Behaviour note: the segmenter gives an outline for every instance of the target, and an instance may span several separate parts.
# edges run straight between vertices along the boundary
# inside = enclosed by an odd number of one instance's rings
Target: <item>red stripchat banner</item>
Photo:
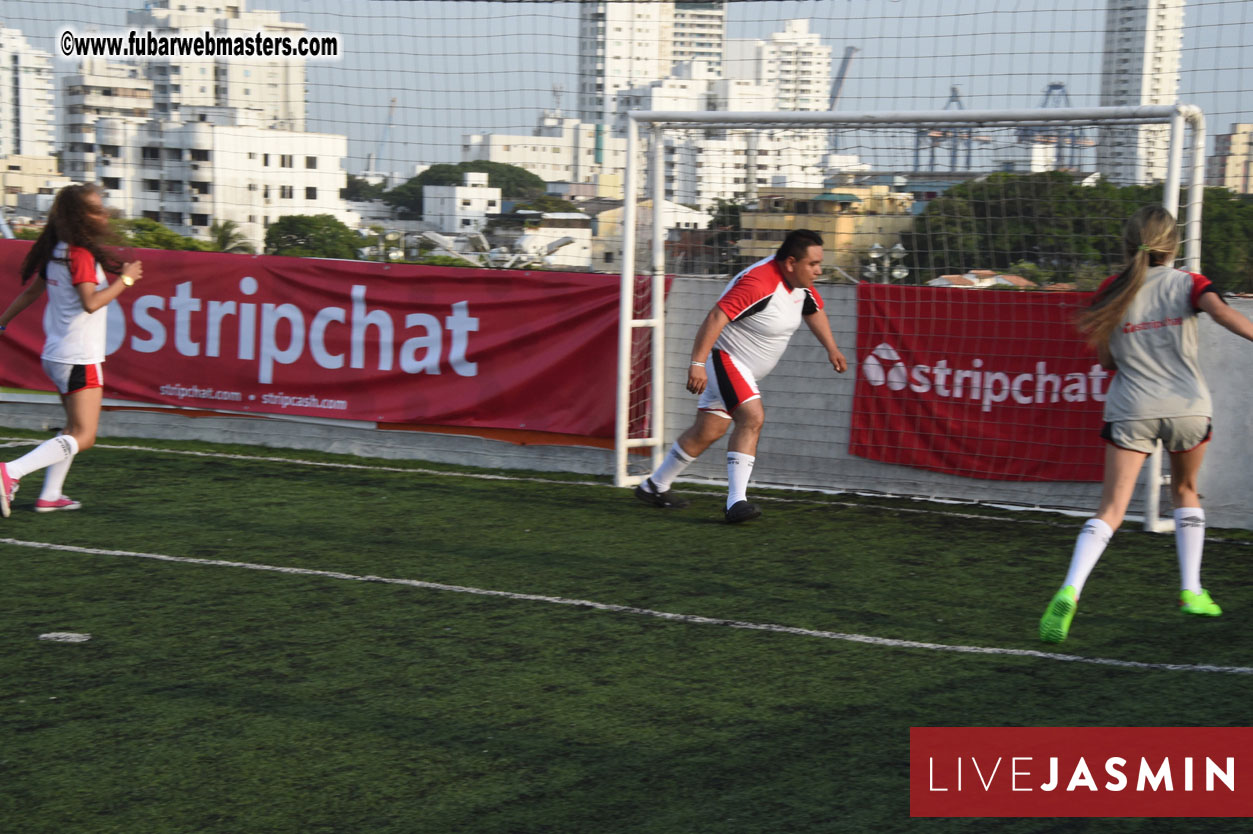
[[[535,271],[506,271],[155,250],[124,250],[125,260],[143,260],[144,278],[108,307],[106,396],[183,407],[371,421],[532,430],[603,438],[613,436],[620,279],[614,275]],[[42,299],[16,319],[0,342],[0,385],[50,390],[38,360],[43,345]],[[0,286],[17,295],[19,266],[30,243],[0,240]]]
[[[1177,727],[916,727],[910,729],[910,809],[913,817],[1253,817],[1253,728]]]
[[[1023,481],[1101,481],[1103,446],[1099,434],[1110,377],[1075,329],[1074,318],[1090,296],[1077,293],[1032,293],[865,284],[858,286],[857,373],[849,452],[868,459],[976,478]]]

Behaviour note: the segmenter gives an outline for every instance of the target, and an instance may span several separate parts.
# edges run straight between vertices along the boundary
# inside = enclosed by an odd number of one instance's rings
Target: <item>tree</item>
[[[732,274],[738,273],[747,263],[747,259],[740,255],[738,244],[742,230],[742,212],[745,206],[743,201],[717,198],[714,204],[709,228],[713,233],[704,240],[708,258],[701,266],[695,267],[699,270]]]
[[[558,197],[549,195],[543,195],[515,205],[514,211],[527,210],[549,213],[568,212],[577,212],[578,208],[572,203]]]
[[[1104,181],[1085,187],[1064,171],[1021,175],[1000,173],[952,187],[928,206],[901,240],[911,255],[912,274],[921,283],[936,275],[985,268],[1022,274],[1022,262],[1028,262],[1055,281],[1091,284],[1095,275],[1108,276],[1123,262],[1122,226],[1140,206],[1162,203],[1162,185],[1118,187]],[[1201,246],[1201,271],[1224,290],[1248,289],[1253,283],[1253,201],[1238,198],[1223,189],[1205,189]]]
[[[281,218],[271,225],[266,234],[265,243],[267,253],[278,255],[348,259],[357,259],[358,237],[351,229],[330,214],[315,215],[289,215]]]
[[[180,235],[156,221],[146,218],[133,218],[117,221],[115,226],[119,235],[127,245],[138,248],[160,249],[186,251],[209,251],[209,245],[197,239]]]
[[[255,249],[247,237],[239,228],[237,222],[230,220],[212,222],[209,228],[210,238],[210,243],[215,251],[231,253],[254,253]]]
[[[476,160],[454,164],[436,164],[404,183],[386,192],[382,198],[385,202],[411,214],[421,215],[423,211],[422,198],[422,188],[427,185],[438,186],[461,185],[467,172],[488,174],[488,186],[501,189],[503,200],[531,200],[543,196],[547,187],[545,182],[536,175],[517,166],[483,160]]]
[[[1206,188],[1205,193],[1201,233],[1201,272],[1222,289],[1228,291],[1253,291],[1253,200],[1247,196],[1237,197],[1225,188]]]
[[[386,189],[382,183],[370,183],[366,179],[349,174],[347,178],[347,186],[343,191],[343,199],[351,201],[368,201],[381,199]]]

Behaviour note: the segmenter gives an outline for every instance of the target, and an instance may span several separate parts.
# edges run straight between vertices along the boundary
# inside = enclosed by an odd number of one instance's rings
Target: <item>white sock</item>
[[[657,470],[649,477],[659,493],[668,492],[673,481],[696,459],[683,451],[676,440]],[[644,489],[648,490],[646,483]]]
[[[1075,587],[1077,598],[1081,595],[1086,580],[1097,563],[1113,534],[1113,530],[1102,520],[1094,518],[1086,522],[1076,540],[1067,576],[1062,586],[1071,585]]]
[[[59,435],[42,443],[32,451],[7,465],[9,476],[14,479],[19,479],[32,472],[72,458],[78,452],[78,444],[72,435]]]
[[[736,452],[727,452],[728,478],[728,495],[726,508],[730,509],[737,502],[746,500],[746,491],[755,461],[755,456]]]
[[[45,469],[45,477],[40,499],[47,501],[56,501],[63,496],[62,490],[69,470],[74,459],[73,456],[62,461],[52,464]]]
[[[1175,538],[1181,578],[1181,588],[1199,594],[1202,590],[1200,571],[1205,532],[1205,514],[1202,508],[1176,508],[1174,512],[1175,528]]]

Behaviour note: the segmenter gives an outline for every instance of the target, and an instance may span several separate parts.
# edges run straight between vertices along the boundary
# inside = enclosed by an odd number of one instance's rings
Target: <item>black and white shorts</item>
[[[103,376],[102,363],[83,365],[67,364],[44,359],[42,364],[46,374],[54,384],[58,392],[63,395],[71,394],[83,390],[103,387]]]

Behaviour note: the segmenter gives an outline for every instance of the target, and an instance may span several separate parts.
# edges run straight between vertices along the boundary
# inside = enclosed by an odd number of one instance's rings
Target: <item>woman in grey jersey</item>
[[[1040,639],[1053,644],[1065,640],[1086,580],[1123,519],[1143,463],[1160,439],[1170,455],[1176,543],[1181,578],[1180,611],[1193,615],[1217,617],[1222,611],[1199,582],[1205,520],[1197,492],[1197,478],[1210,434],[1211,398],[1198,363],[1197,314],[1203,311],[1232,332],[1253,341],[1253,322],[1227,305],[1208,278],[1172,268],[1180,240],[1174,216],[1157,205],[1138,210],[1123,227],[1127,266],[1103,283],[1078,323],[1106,369],[1117,370],[1107,394],[1102,435],[1107,441],[1102,497],[1096,516],[1085,523],[1077,539],[1066,579],[1047,607],[1039,625]]]

